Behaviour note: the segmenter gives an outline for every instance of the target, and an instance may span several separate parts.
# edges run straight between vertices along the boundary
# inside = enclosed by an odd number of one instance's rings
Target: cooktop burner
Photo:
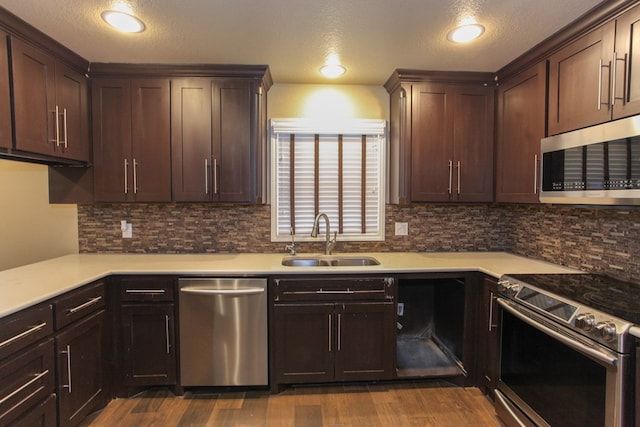
[[[514,274],[508,276],[518,280],[527,283],[540,289],[548,291],[560,296],[635,324],[640,326],[640,285],[611,278],[603,275],[593,274]]]

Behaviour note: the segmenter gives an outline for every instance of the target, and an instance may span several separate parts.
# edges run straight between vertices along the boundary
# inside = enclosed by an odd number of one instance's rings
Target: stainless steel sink
[[[318,256],[306,257],[291,256],[283,258],[282,265],[296,267],[330,267],[353,266],[374,266],[380,264],[378,260],[372,257],[364,256]]]

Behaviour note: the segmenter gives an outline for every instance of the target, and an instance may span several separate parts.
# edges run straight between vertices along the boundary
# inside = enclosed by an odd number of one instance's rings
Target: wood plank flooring
[[[467,426],[501,426],[495,416],[491,402],[476,388],[462,388],[442,382],[421,383],[346,385],[290,388],[277,395],[271,395],[266,391],[231,392],[223,393],[205,392],[187,392],[183,397],[176,397],[165,389],[151,390],[131,398],[114,400],[104,409],[88,417],[80,426],[137,427],[143,426],[182,427],[210,426],[223,427],[257,426],[298,427],[342,427]]]

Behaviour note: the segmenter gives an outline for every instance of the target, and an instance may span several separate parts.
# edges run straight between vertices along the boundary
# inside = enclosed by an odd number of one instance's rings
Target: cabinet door
[[[546,64],[543,62],[500,84],[498,91],[497,143],[496,156],[496,201],[512,203],[539,203],[539,178],[538,172],[540,153],[540,141],[545,135]]]
[[[615,72],[612,89],[613,93],[613,119],[640,114],[640,78],[637,71],[640,66],[640,6],[636,6],[619,17],[616,22],[616,30],[615,51],[613,71]]]
[[[66,426],[75,426],[89,413],[105,405],[109,398],[106,391],[105,362],[105,311],[100,311],[85,320],[75,323],[58,335],[56,339],[58,381],[59,413],[59,424]]]
[[[55,147],[56,155],[61,157],[83,161],[89,161],[89,130],[87,77],[74,71],[58,62],[55,71],[56,103],[58,107],[58,131],[60,143]]]
[[[450,201],[452,194],[452,174],[453,160],[452,156],[453,130],[453,109],[451,105],[453,101],[453,92],[451,86],[442,84],[422,84],[412,86],[412,129],[411,152],[411,198],[413,202],[440,201]]]
[[[337,380],[353,381],[360,380],[375,380],[392,379],[395,363],[395,340],[394,303],[389,302],[385,303],[359,303],[337,304],[336,313],[336,339],[335,376]]]
[[[611,119],[611,75],[612,57],[614,49],[615,23],[612,21],[587,34],[551,56],[549,60],[549,101],[548,134],[552,135],[604,122]]]
[[[170,132],[170,81],[166,79],[132,80],[132,140],[131,169],[132,179],[131,190],[136,201],[147,202],[171,202],[171,165]]]
[[[497,283],[494,279],[484,278],[482,305],[480,309],[479,334],[478,368],[479,374],[478,383],[484,388],[486,393],[492,395],[497,383],[498,363],[497,359],[498,347],[498,324]]]
[[[212,93],[211,80],[207,78],[175,79],[171,84],[171,138],[172,160],[172,189],[174,201],[211,201],[213,196],[213,183],[211,178],[212,168]]]
[[[123,363],[126,385],[131,386],[166,385],[176,384],[176,366],[174,304],[139,304],[122,306]]]
[[[12,140],[11,107],[9,72],[9,59],[7,45],[7,34],[0,30],[0,148],[11,148],[13,144]]]
[[[460,86],[456,90],[453,106],[454,111],[453,116],[453,187],[452,191],[454,200],[465,202],[491,202],[493,198],[493,124],[494,116],[493,87],[471,86]]]
[[[108,202],[127,201],[132,199],[132,183],[129,177],[129,172],[132,167],[131,160],[131,87],[129,80],[109,79],[95,79],[93,83],[92,97],[94,166],[94,173],[95,201],[102,202]]]
[[[256,141],[252,141],[252,102],[251,81],[244,79],[215,79],[212,86],[213,90],[213,193],[214,200],[224,202],[250,202],[255,201],[255,179],[257,163],[256,154]]]
[[[57,144],[56,139],[56,122],[57,124],[55,97],[55,63],[52,57],[16,38],[11,38],[12,69],[14,92],[15,122],[15,148],[21,150],[48,155],[54,154],[54,148]]]
[[[336,348],[334,303],[327,304],[277,304],[274,309],[274,321],[271,329],[274,336],[274,344],[275,348],[272,353],[275,358],[275,378],[277,383],[297,383],[330,381],[334,379],[334,355]]]
[[[390,142],[389,157],[389,179],[390,183],[389,190],[390,191],[389,198],[391,203],[395,203],[403,205],[410,203],[411,161],[410,151],[411,147],[411,86],[407,84],[399,87],[390,94],[390,112],[389,135]]]

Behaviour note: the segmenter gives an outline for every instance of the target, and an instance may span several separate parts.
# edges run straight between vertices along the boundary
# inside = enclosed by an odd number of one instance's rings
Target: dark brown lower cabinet
[[[53,393],[45,400],[32,409],[22,417],[14,421],[11,425],[13,427],[56,427],[56,397]]]
[[[172,385],[176,383],[176,358],[175,335],[174,304],[156,304],[125,305],[121,312],[124,356],[123,366],[126,386]]]
[[[56,338],[56,343],[58,378],[57,392],[58,396],[58,414],[60,426],[77,426],[85,416],[102,406],[106,405],[110,399],[106,386],[105,361],[106,357],[105,338],[105,311],[101,310],[86,318],[73,324],[59,333]]]
[[[395,349],[394,340],[394,302],[349,302],[344,303],[276,304],[274,308],[274,330],[276,383],[297,383],[391,379],[393,374]]]
[[[478,360],[478,378],[477,383],[483,390],[487,394],[492,397],[497,384],[498,366],[498,341],[499,337],[498,330],[499,321],[498,317],[497,290],[497,280],[486,277],[483,283],[483,294],[482,303],[480,311],[480,321],[478,327],[479,331]]]
[[[0,362],[0,426],[15,425],[28,426],[39,425],[56,426],[55,407],[55,369],[53,340],[50,338]],[[36,422],[39,418],[33,418],[45,401],[53,401],[53,418],[48,411],[47,422]]]

